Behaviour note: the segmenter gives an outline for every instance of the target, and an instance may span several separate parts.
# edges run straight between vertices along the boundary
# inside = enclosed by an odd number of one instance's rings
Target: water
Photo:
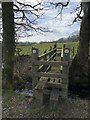
[[[18,94],[21,94],[27,96],[33,97],[33,91],[31,90],[26,89],[24,90],[16,90],[14,91]]]

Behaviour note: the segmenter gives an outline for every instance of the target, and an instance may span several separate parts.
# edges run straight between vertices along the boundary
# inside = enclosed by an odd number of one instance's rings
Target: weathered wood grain
[[[68,66],[69,62],[67,61],[34,61],[33,64],[36,65],[44,65],[57,66]]]
[[[44,77],[41,77],[38,83],[35,88],[35,89],[39,90],[37,89],[44,89],[46,83],[48,78]]]
[[[59,89],[54,89],[51,91],[50,98],[50,103],[52,101],[56,101],[57,103],[60,93]]]
[[[67,78],[67,74],[55,73],[50,73],[40,72],[36,72],[36,75],[34,76],[41,77],[48,77],[61,78]]]

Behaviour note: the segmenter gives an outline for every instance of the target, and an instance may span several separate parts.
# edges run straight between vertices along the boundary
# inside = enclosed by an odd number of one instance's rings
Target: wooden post
[[[56,48],[55,52],[57,53],[57,44],[55,44],[55,48]]]
[[[67,98],[68,96],[68,68],[69,67],[65,66],[63,68],[63,73],[66,74],[67,74],[67,78],[63,78],[62,83],[63,86],[62,87],[61,95],[63,98]]]
[[[39,90],[35,89],[34,94],[36,101],[38,105],[43,105],[43,90],[37,89]]]
[[[63,83],[62,89],[61,96],[65,98],[69,97],[68,96],[68,66],[63,66],[63,73],[66,74],[67,74],[67,78],[64,78],[62,81],[62,85]],[[63,61],[69,61],[70,59],[70,49],[69,48],[65,48],[63,51]]]
[[[67,48],[66,47],[66,44],[63,44],[63,49]]]
[[[49,51],[53,50],[52,49],[51,45]],[[49,59],[51,56],[51,52],[49,55]]]
[[[44,103],[45,97],[44,99],[45,96],[43,92],[45,85],[47,82],[47,78],[45,77],[41,77],[36,87],[35,88],[35,97],[38,104],[43,105]]]
[[[73,48],[73,58],[74,56],[74,46]]]
[[[63,60],[65,61],[69,61],[70,59],[70,49],[68,48],[64,48],[63,51]]]
[[[55,42],[54,47],[55,49],[57,45],[57,44]]]
[[[32,87],[34,91],[36,85],[38,81],[38,77],[36,76],[36,72],[38,72],[38,68],[40,68],[38,66],[34,65],[34,62],[38,60],[38,49],[36,48],[32,48]]]
[[[43,59],[45,61],[47,61],[47,55],[45,55]],[[46,53],[48,51],[46,50],[43,52]]]
[[[49,56],[45,55],[43,58],[44,61],[47,61],[47,57]],[[46,70],[48,66],[49,65],[44,65],[43,70],[46,71]],[[46,53],[48,51],[46,50],[43,52]]]
[[[63,49],[62,47],[61,56],[61,61],[63,61]]]
[[[57,52],[57,49],[56,50],[55,48],[57,48],[57,45],[55,42],[54,47],[55,50],[53,51],[52,55]],[[55,55],[54,59],[56,57]]]
[[[63,61],[63,48],[62,46],[61,55],[61,61]],[[60,66],[60,71],[62,74],[63,68],[63,66]]]

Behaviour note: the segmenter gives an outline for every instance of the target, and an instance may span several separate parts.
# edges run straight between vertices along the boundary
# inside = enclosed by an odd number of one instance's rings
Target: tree
[[[16,0],[16,2],[14,4],[14,9],[13,9],[15,17],[14,15],[15,25],[16,36],[19,37],[23,37],[27,36],[25,37],[29,36],[28,37],[32,35],[32,31],[39,32],[43,32],[47,31],[47,29],[43,27],[37,25],[37,20],[44,14],[40,11],[43,11],[44,8],[41,6],[41,2],[37,2],[36,4],[32,5],[30,5],[32,4],[28,2],[27,4],[27,2],[23,3],[24,2],[18,2],[18,0]],[[31,34],[30,32],[31,30]]]
[[[82,68],[86,76],[88,73],[88,62],[89,48],[89,33],[90,35],[89,26],[90,12],[90,3],[87,2],[86,4],[85,2],[81,4],[84,6],[85,4],[85,7],[83,7],[84,15],[82,19],[82,21],[80,31],[80,37],[79,42],[80,40],[79,44],[79,48],[77,56],[77,61],[80,66],[82,66]]]
[[[10,49],[13,49],[12,56],[15,54],[13,54],[15,49],[14,46],[15,41],[14,36],[14,34],[11,35],[12,36],[12,40],[8,38],[8,35],[9,37],[11,36],[5,33],[11,34],[10,31],[12,30],[5,28],[5,23],[6,22],[6,27],[8,26],[8,28],[12,27],[8,25],[10,25],[11,24],[10,21],[12,19],[10,19],[6,17],[8,16],[11,14],[13,15],[13,10],[18,14],[15,16],[15,30],[18,31],[18,30],[20,31],[22,30],[26,32],[26,30],[28,31],[34,29],[35,31],[40,30],[44,32],[46,31],[46,29],[42,29],[42,27],[40,27],[36,26],[36,19],[39,18],[39,11],[43,10],[42,6],[41,8],[41,3],[34,5],[23,3],[17,1],[16,0],[17,4],[14,4],[14,10],[13,8],[12,10],[13,4],[12,6],[10,2],[11,7],[8,6],[9,3],[7,3],[7,6],[4,2],[2,5],[3,13],[2,12],[3,22],[3,39],[4,37],[3,46],[3,53],[4,65],[4,69],[7,69],[7,67],[5,67],[6,61],[5,63],[6,56],[10,55],[9,53],[11,52],[7,46],[12,46],[14,47]],[[87,75],[88,67],[88,63],[87,65],[88,58],[89,34],[89,22],[88,22],[90,18],[89,13],[90,5],[89,1],[88,3],[82,2],[81,5],[81,9],[79,13],[75,19],[74,22],[78,19],[77,18],[81,19],[82,18],[81,28],[80,29],[79,46],[78,52],[75,58],[72,63],[71,67],[70,68],[70,72],[73,68],[73,72],[71,72],[70,76],[70,85],[81,84],[86,82],[88,80],[86,80],[88,73]],[[61,6],[61,9],[60,14],[65,6],[66,8],[71,0],[69,0],[65,3],[67,4],[61,2],[57,2],[57,4],[55,1],[49,4],[53,5],[57,6],[55,7]],[[13,59],[8,59],[7,61],[8,69],[11,66],[13,67],[13,62],[12,62],[14,57],[11,58]],[[9,77],[5,77],[11,74],[10,73],[8,74],[9,70],[6,70],[5,73],[8,73],[4,77],[11,81],[12,84],[12,80],[9,79]],[[32,20],[32,21],[29,19],[31,14],[33,14],[35,19]],[[83,8],[84,14],[83,19],[80,15],[82,11]],[[75,76],[79,76],[77,80],[76,80]],[[4,10],[8,10],[10,12],[5,13],[6,11]],[[12,20],[13,26],[14,28],[14,24],[13,22],[14,20]],[[12,28],[13,33],[14,33],[14,29]],[[12,41],[12,45],[10,45],[11,44],[10,40]],[[7,23],[7,21],[8,20],[10,24]],[[8,19],[7,20],[5,21],[6,18]],[[8,32],[5,32],[6,29],[7,31]],[[7,42],[10,42],[10,44],[9,43]],[[73,83],[72,81],[73,78]],[[7,35],[7,37],[5,36]],[[9,65],[10,63],[11,65]],[[83,77],[84,75],[84,79]],[[4,7],[5,6],[7,7]],[[9,61],[10,60],[12,61]]]
[[[90,32],[89,30],[90,24],[89,26],[90,14],[90,2],[84,3],[86,2],[82,2],[82,8],[84,12],[84,13],[81,24],[80,28],[79,41],[79,46],[77,54],[73,61],[71,66],[70,69],[70,83],[69,81],[71,88],[75,86],[77,88],[81,88],[79,87],[84,88],[88,88],[88,63],[89,47]],[[72,71],[73,69],[73,73]]]
[[[13,6],[13,2],[2,2],[2,14],[3,30],[3,62],[4,66],[3,73],[3,87],[8,89],[12,89],[13,85],[12,87],[13,83],[13,72],[14,60],[15,44],[15,38],[14,33],[15,35],[14,26],[14,19]]]
[[[24,33],[26,33],[26,31],[32,30],[32,29],[36,31],[43,31],[43,29],[39,27],[36,27],[36,23],[35,21],[38,17],[39,19],[40,3],[37,4],[33,6],[33,5],[23,3],[16,1],[15,5],[13,2],[2,2],[2,15],[3,31],[3,63],[4,67],[3,72],[3,88],[8,89],[13,89],[14,70],[15,53],[15,36],[17,33],[15,32],[21,31],[23,28]],[[34,19],[31,21],[29,17],[30,17],[31,14],[31,16],[33,15]]]
[[[77,54],[72,62],[72,63],[69,70],[69,83],[70,89],[74,88],[75,89],[74,87],[78,88],[82,87],[83,88],[87,88],[88,84],[88,61],[89,49],[90,29],[89,31],[90,26],[89,22],[90,18],[90,2],[84,2],[82,1],[80,5],[79,12],[75,18],[73,22],[73,25],[79,18],[81,21],[80,31],[79,38],[79,47],[77,53]],[[61,14],[64,7],[67,7],[70,1],[71,0],[69,0],[65,3],[66,2],[62,3],[64,2],[51,2],[51,4],[56,6],[56,8],[60,6],[61,10],[59,14]],[[81,16],[82,10],[84,14],[83,13],[83,17]],[[77,7],[76,10],[78,9]]]

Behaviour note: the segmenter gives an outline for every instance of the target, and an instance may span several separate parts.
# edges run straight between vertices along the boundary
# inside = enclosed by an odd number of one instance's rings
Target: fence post
[[[57,45],[57,44],[55,42],[54,47],[55,49]]]
[[[73,48],[73,58],[74,56],[74,46]]]
[[[61,61],[63,61],[63,49],[62,47],[61,56]]]
[[[63,51],[63,60],[65,61],[69,61],[70,59],[70,49],[68,48],[64,48]]]
[[[63,49],[67,48],[66,47],[66,44],[63,44]]]
[[[38,81],[38,77],[36,76],[36,72],[38,72],[38,68],[40,68],[38,66],[34,65],[34,62],[38,60],[38,49],[36,48],[32,48],[32,87],[34,91],[36,85]]]
[[[53,50],[52,49],[51,45],[49,51]],[[49,55],[49,59],[51,56],[51,52]]]
[[[62,82],[63,86],[62,91],[61,95],[62,93],[62,97],[67,98],[68,96],[68,66],[63,66],[63,73],[67,75],[67,76],[66,80],[65,77]],[[70,59],[70,49],[68,48],[64,48],[63,53],[63,61],[69,61]]]
[[[47,61],[47,55],[45,55],[43,59],[45,61]],[[46,50],[43,52],[46,53],[48,51]]]
[[[55,43],[53,49],[55,49],[57,45]],[[56,53],[56,49],[54,52],[53,50],[53,55],[55,51]]]
[[[57,52],[57,44],[55,44],[54,47],[56,48],[55,52]]]

